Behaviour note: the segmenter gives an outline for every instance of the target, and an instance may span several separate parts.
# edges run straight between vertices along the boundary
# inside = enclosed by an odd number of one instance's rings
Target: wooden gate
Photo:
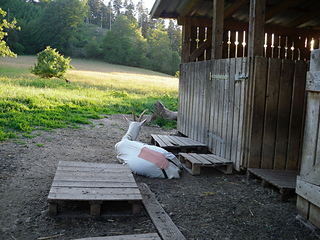
[[[233,161],[235,169],[239,170],[243,156],[243,145],[245,113],[247,84],[248,78],[247,73],[246,58],[234,58],[232,59],[221,59],[201,62],[181,64],[180,74],[181,73],[179,88],[179,105],[178,130],[185,135],[193,139],[206,144],[211,152],[219,156],[227,159]]]

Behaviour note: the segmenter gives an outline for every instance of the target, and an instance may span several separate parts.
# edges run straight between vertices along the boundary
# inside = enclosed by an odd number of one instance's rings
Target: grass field
[[[122,114],[130,113],[130,105],[138,113],[146,109],[153,109],[153,104],[159,99],[171,110],[177,110],[178,98],[178,79],[167,75],[143,69],[109,64],[103,62],[77,59],[72,60],[71,65],[75,66],[75,70],[68,70],[67,79],[71,81],[71,85],[60,79],[41,79],[31,74],[29,70],[36,61],[36,56],[19,56],[15,58],[6,58],[0,57],[0,142],[12,138],[17,138],[20,132],[25,137],[30,137],[35,128],[46,130],[67,127],[77,127],[81,124],[90,124],[90,119],[99,118],[103,115]]]

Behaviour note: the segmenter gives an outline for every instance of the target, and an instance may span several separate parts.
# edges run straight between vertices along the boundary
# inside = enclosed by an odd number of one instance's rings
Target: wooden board
[[[75,240],[161,240],[161,239],[157,233],[146,233],[148,234],[143,234],[125,235],[114,236],[98,237],[93,237],[77,239]]]
[[[143,203],[146,209],[154,224],[160,235],[163,240],[184,240],[185,238],[178,228],[174,223],[172,220],[162,207],[160,203],[159,203],[154,195],[146,184],[143,183],[139,185],[140,190],[143,197]]]
[[[280,194],[280,200],[285,201],[293,194],[294,194],[296,186],[296,180],[298,173],[298,171],[279,170],[267,169],[247,168],[248,179],[255,177],[262,179],[262,186],[264,187],[269,185],[267,184],[269,184],[275,187],[279,190]]]
[[[193,175],[200,175],[201,169],[203,167],[214,167],[218,170],[224,172],[222,173],[231,174],[232,172],[232,168],[233,164],[232,162],[218,156],[211,154],[207,154],[185,153],[179,153],[179,159],[180,161],[188,172],[189,172]]]
[[[161,135],[151,134],[151,143],[155,145],[163,148],[175,154],[177,154],[180,152],[201,152],[205,153],[208,152],[207,146],[204,144],[186,137],[171,136],[165,135]]]
[[[67,201],[84,201],[89,203],[91,207],[91,215],[100,216],[100,207],[103,202],[120,201],[132,204],[132,214],[136,215],[140,214],[142,201],[142,197],[133,176],[129,166],[121,164],[114,164],[92,163],[82,162],[60,161],[48,196],[48,200],[50,204],[50,213],[53,215],[58,215],[58,204]]]

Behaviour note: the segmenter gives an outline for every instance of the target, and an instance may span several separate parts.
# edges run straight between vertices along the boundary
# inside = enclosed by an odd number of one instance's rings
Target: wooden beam
[[[279,3],[271,8],[267,11],[265,17],[265,21],[267,21],[282,11],[286,9],[287,9],[298,1],[303,1],[301,0],[281,0],[283,1],[279,1]]]
[[[319,16],[320,6],[316,8],[315,8],[310,11],[306,12],[304,15],[300,16],[294,20],[286,24],[286,27],[297,27],[305,23],[314,18],[320,17]]]
[[[223,47],[222,43],[223,39],[223,35],[224,15],[224,0],[213,0],[213,11],[212,40],[212,59],[221,59],[222,57],[222,53]]]
[[[250,15],[249,20],[250,18],[249,27],[249,31],[248,52],[248,57],[262,56],[263,54],[264,35],[265,15],[265,6],[266,0],[250,0]]]
[[[194,62],[207,48],[211,46],[211,42],[212,41],[208,40],[204,42],[190,55],[189,60],[189,62]]]
[[[226,19],[230,17],[240,8],[250,2],[248,1],[250,0],[238,0],[236,1],[232,4],[228,6],[225,10],[224,17]]]
[[[198,4],[202,2],[202,0],[191,0],[187,6],[183,11],[181,14],[181,16],[185,16],[189,15],[189,13],[195,10]]]

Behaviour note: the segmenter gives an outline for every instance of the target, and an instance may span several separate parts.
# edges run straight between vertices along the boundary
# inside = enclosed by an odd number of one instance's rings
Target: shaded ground
[[[117,162],[114,147],[115,143],[119,141],[128,129],[120,114],[93,121],[93,126],[84,126],[80,129],[62,129],[49,132],[40,131],[35,133],[36,137],[29,139],[21,139],[25,143],[5,142],[0,144],[0,239],[72,239],[88,237],[157,232],[145,210],[139,218],[74,219],[65,219],[53,218],[49,216],[47,198],[56,169],[59,160],[110,163]],[[288,203],[284,203],[279,200],[278,195],[274,190],[261,188],[258,180],[251,180],[247,183],[245,175],[236,174],[232,175],[226,175],[211,169],[202,172],[201,176],[192,176],[184,170],[180,179],[169,180],[165,179],[151,179],[140,176],[135,176],[137,182],[146,183],[155,194],[158,200],[187,239],[302,239],[306,240],[317,239],[317,235],[300,223],[296,218],[295,199],[291,199]],[[144,126],[138,139],[143,142],[150,143],[150,134],[177,134],[176,130],[166,131],[154,126]]]

